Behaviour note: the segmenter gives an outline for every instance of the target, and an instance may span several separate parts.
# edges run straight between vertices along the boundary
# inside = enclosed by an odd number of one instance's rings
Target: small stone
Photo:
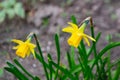
[[[38,66],[35,64],[32,65],[34,68]]]

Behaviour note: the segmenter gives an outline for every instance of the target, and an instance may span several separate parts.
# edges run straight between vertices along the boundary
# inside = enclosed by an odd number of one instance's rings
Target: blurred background
[[[57,33],[60,35],[60,41],[62,54],[61,59],[62,57],[62,62],[65,63],[66,62],[66,58],[64,57],[65,53],[65,50],[69,50],[69,47],[66,41],[69,36],[68,34],[62,32],[61,29],[67,26],[67,22],[71,21],[70,20],[71,15],[75,15],[79,23],[84,19],[89,16],[93,17],[93,21],[95,26],[95,33],[102,32],[102,34],[99,43],[97,44],[98,50],[98,51],[104,47],[108,42],[107,38],[109,34],[112,36],[112,41],[120,41],[120,0],[0,0],[0,69],[0,80],[16,80],[12,75],[2,69],[4,68],[2,67],[6,66],[6,61],[12,61],[13,58],[19,58],[15,56],[15,51],[11,49],[14,45],[11,41],[11,39],[16,39],[25,40],[27,36],[30,32],[33,32],[37,34],[41,44],[44,57],[46,57],[46,56],[48,52],[52,55],[53,59],[56,59],[56,54],[54,40],[54,34]],[[44,78],[44,74],[42,70],[41,64],[31,56],[29,58],[23,59],[20,58],[19,60],[27,70],[31,72],[33,74],[42,77],[42,80],[46,80]],[[120,57],[120,53],[119,51],[120,47],[118,47],[113,50],[112,51],[111,58],[113,62],[115,59]],[[86,34],[87,32],[90,36],[90,30],[89,25],[85,32]]]

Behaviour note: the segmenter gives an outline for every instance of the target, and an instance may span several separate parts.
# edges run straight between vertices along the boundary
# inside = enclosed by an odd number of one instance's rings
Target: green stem
[[[94,31],[94,27],[93,22],[91,17],[90,20],[91,32],[92,37],[95,38]],[[97,54],[96,45],[94,41],[92,41],[93,43],[93,45],[94,57],[97,58]],[[97,67],[97,71],[100,77],[100,75],[101,75],[99,71],[100,71],[100,69],[98,63],[96,63]],[[102,65],[102,61],[100,57],[100,61]]]
[[[41,61],[46,75],[47,79],[48,80],[49,80],[49,78],[46,66],[45,65],[44,57],[43,57],[40,45],[38,40],[36,34],[34,34],[34,38],[35,38],[38,49],[39,53],[41,57]]]

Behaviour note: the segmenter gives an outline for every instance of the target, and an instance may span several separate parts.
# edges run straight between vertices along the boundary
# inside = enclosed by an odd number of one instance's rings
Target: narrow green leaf
[[[69,67],[70,68],[72,68],[72,65],[70,53],[67,51],[67,56]]]
[[[36,59],[42,60],[41,61],[41,62],[43,66],[47,80],[49,80],[49,76],[47,70],[47,66],[45,65],[46,63],[44,59],[40,45],[36,35],[35,33],[34,36],[38,50],[40,55],[40,59],[38,58]]]
[[[65,69],[57,64],[53,62],[52,63],[53,65],[66,75],[72,80],[76,80],[76,78],[66,69]]]
[[[71,59],[71,66],[72,68],[76,65],[75,60],[75,54],[74,47],[72,45],[70,49]]]
[[[51,61],[52,61],[52,58],[50,54],[48,54],[48,60],[49,64],[50,76],[50,80],[52,80],[53,74],[52,76],[53,72],[53,69]]]
[[[95,59],[97,56],[97,51],[96,46],[96,42],[92,41],[93,45],[93,50]],[[92,18],[91,20],[91,27],[90,25],[91,33],[92,37],[95,38],[94,29],[93,23],[92,22]],[[99,72],[99,64],[97,63],[96,62],[97,67],[97,71],[95,72],[97,72],[100,77],[101,75]],[[103,64],[102,61],[101,56],[100,59],[100,64]]]
[[[57,62],[59,65],[60,61],[60,52],[61,54],[60,50],[59,37],[56,33],[55,36],[55,42],[57,53],[57,57],[58,57]]]
[[[15,64],[20,68],[21,68],[22,72],[23,70],[24,72],[25,73],[30,77],[33,79],[34,79],[34,76],[27,71],[15,58],[14,60]]]
[[[113,79],[114,80],[119,80],[120,78],[119,79],[120,75],[120,61],[116,70],[115,75]]]
[[[38,55],[35,51],[35,55],[36,57],[39,61],[39,62],[43,63],[42,62],[40,55]],[[45,66],[49,69],[49,65],[45,62]]]
[[[72,14],[71,19],[74,24],[77,24],[77,21],[75,16],[73,15]]]
[[[104,48],[100,51],[95,60],[92,66],[93,69],[94,66],[98,61],[105,53],[106,52],[111,49],[115,47],[120,46],[120,42],[113,42],[109,44]]]
[[[11,73],[16,77],[19,79],[21,79],[20,76],[19,76],[16,74],[15,74],[14,70],[8,67],[4,67],[5,70]]]
[[[39,77],[35,76],[36,77],[32,80],[41,80]]]
[[[117,59],[115,62],[111,63],[110,67],[106,70],[106,73],[108,73],[110,69],[116,65],[118,65],[120,63],[120,59]]]
[[[56,33],[55,36],[55,42],[57,53],[57,58],[58,56],[57,63],[59,66],[60,64],[60,52],[61,54],[60,50],[59,37]],[[54,80],[56,80],[58,75],[58,69],[57,69]]]
[[[17,78],[21,80],[30,80],[15,66],[9,62],[7,62],[8,65],[9,67],[5,67],[6,70],[12,73],[12,74],[15,75]],[[10,67],[10,68],[9,68]]]
[[[1,67],[0,69],[0,77],[2,77],[4,73],[3,69]]]
[[[96,45],[101,35],[101,32],[99,32],[96,37],[95,40],[96,40],[95,44]],[[88,53],[87,52],[89,58],[89,56],[90,56],[93,50],[94,46],[94,45],[92,45]]]

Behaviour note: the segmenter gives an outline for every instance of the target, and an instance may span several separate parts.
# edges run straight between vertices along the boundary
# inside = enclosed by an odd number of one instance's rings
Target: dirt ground
[[[61,29],[66,26],[68,21],[70,21],[70,17],[71,15],[75,15],[76,16],[79,23],[84,19],[89,16],[91,16],[93,19],[95,27],[95,33],[102,32],[102,34],[99,42],[97,46],[98,47],[98,51],[104,47],[108,43],[106,40],[106,36],[109,34],[113,35],[112,36],[112,41],[119,41],[120,39],[120,15],[119,17],[120,11],[120,0],[49,0],[45,2],[40,2],[36,0],[37,1],[30,4],[30,5],[26,3],[26,1],[22,0],[24,4],[24,7],[26,11],[26,17],[25,19],[21,19],[18,17],[15,18],[11,20],[6,19],[5,22],[1,23],[0,26],[0,68],[2,68],[7,65],[6,64],[5,62],[9,60],[10,61],[12,61],[11,57],[12,58],[16,57],[15,52],[11,47],[15,45],[11,42],[11,39],[18,39],[25,40],[26,36],[31,32],[35,32],[37,34],[41,44],[43,53],[45,58],[48,51],[49,52],[52,54],[53,59],[56,59],[56,54],[54,40],[54,34],[57,33],[60,35],[60,39],[62,55],[61,57],[62,58],[62,62],[65,63],[65,58],[63,55],[65,55],[65,50],[67,50],[70,48],[69,47],[66,41],[69,35],[65,33],[61,32]],[[46,80],[44,78],[44,74],[41,67],[41,64],[31,56],[25,59],[21,59],[21,57],[19,60],[27,70],[28,70],[33,74],[43,77],[42,80]],[[116,47],[118,48],[113,49],[111,56],[112,60],[116,60],[115,59],[120,57],[120,55],[119,51],[120,47]],[[1,78],[0,76],[0,80],[14,80],[14,77],[10,74],[8,72],[4,71],[4,74]],[[90,31],[89,25],[87,29],[86,28],[86,33],[90,34],[89,33],[89,29]]]

